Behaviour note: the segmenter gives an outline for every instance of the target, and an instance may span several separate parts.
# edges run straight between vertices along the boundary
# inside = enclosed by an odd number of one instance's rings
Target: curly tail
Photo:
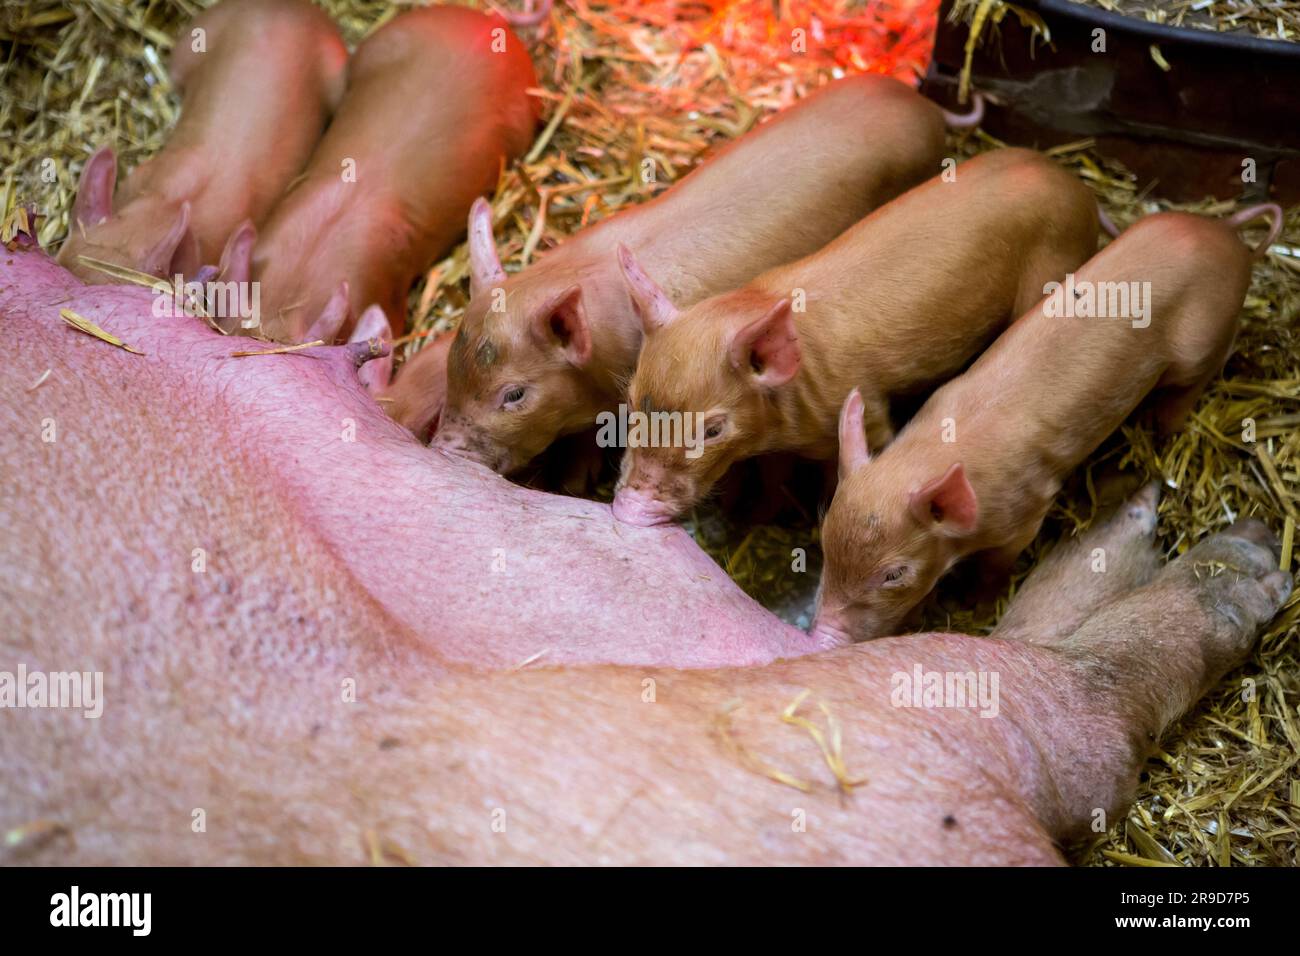
[[[1235,230],[1250,221],[1261,216],[1268,216],[1272,221],[1272,226],[1265,240],[1251,250],[1255,257],[1262,256],[1278,238],[1284,221],[1283,209],[1275,203],[1266,203],[1249,207],[1236,213],[1224,221],[1228,227]],[[1101,228],[1113,238],[1119,235],[1120,230],[1099,205],[1098,214]]]
[[[1097,209],[1099,221],[1101,228],[1112,238],[1118,237],[1120,230],[1100,205],[1098,205]]]
[[[971,129],[979,126],[983,119],[985,110],[985,99],[980,92],[974,91],[972,95],[972,107],[969,113],[963,114],[956,114],[941,109],[946,125],[954,129]]]
[[[501,14],[513,28],[531,28],[539,25],[547,19],[551,12],[553,0],[541,0],[536,9],[526,13],[512,13],[501,9]]]
[[[1266,203],[1250,207],[1235,214],[1226,220],[1226,224],[1234,230],[1252,220],[1261,216],[1268,216],[1273,222],[1268,236],[1257,246],[1252,249],[1254,257],[1261,257],[1277,239],[1281,231],[1284,220],[1284,214],[1282,208],[1276,203]]]

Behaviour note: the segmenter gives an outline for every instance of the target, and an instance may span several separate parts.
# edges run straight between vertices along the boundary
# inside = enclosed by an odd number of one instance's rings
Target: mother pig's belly
[[[21,624],[33,638],[71,629],[111,637],[125,627],[156,633],[217,634],[277,656],[377,653],[434,649],[440,657],[491,667],[584,661],[695,667],[756,663],[815,650],[803,633],[787,627],[743,594],[682,530],[635,530],[616,523],[605,505],[522,490],[475,466],[429,451],[390,421],[360,386],[342,350],[237,358],[229,354],[251,343],[222,337],[194,318],[154,318],[152,292],[138,287],[84,286],[40,253],[13,252],[0,256],[0,322],[9,346],[0,353],[0,409],[5,472],[3,573],[17,605],[57,587],[58,606],[29,607]],[[146,354],[132,355],[74,330],[59,319],[60,308],[73,310]]]

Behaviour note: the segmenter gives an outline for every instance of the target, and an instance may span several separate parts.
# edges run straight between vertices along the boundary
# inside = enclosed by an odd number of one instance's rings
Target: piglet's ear
[[[591,357],[592,345],[589,327],[582,304],[582,290],[580,285],[573,285],[549,299],[543,306],[534,313],[531,326],[534,339],[542,348],[559,347],[569,362],[577,367],[585,366]]]
[[[786,298],[777,303],[763,317],[740,330],[735,336],[729,349],[729,358],[734,368],[753,370],[755,383],[767,387],[778,387],[791,381],[800,368],[801,353],[790,300]]]
[[[85,227],[96,226],[111,216],[117,169],[114,149],[106,146],[95,152],[86,162],[81,172],[77,195],[72,208],[71,230],[76,231],[78,221]]]
[[[838,472],[840,481],[845,480],[849,474],[870,461],[870,455],[864,429],[864,402],[859,390],[855,388],[850,392],[842,406],[839,421],[838,433],[839,443],[839,463]]]
[[[472,205],[468,220],[468,232],[471,275],[471,296],[476,297],[505,280],[506,275],[499,259],[494,243],[491,206],[480,196]]]
[[[960,462],[950,467],[943,476],[933,480],[921,488],[912,492],[909,497],[909,507],[914,517],[926,527],[938,522],[945,531],[960,534],[968,533],[974,530],[978,515],[978,505],[975,493]]]
[[[387,411],[400,424],[411,430],[420,441],[427,443],[436,432],[446,402],[448,355],[456,333],[449,331],[441,334],[405,363],[387,395]]]
[[[342,329],[351,317],[350,294],[349,282],[342,280],[336,287],[317,316],[302,337],[302,342],[322,341],[328,345],[332,345]]]
[[[253,248],[256,241],[256,231],[251,220],[245,219],[229,236],[223,249],[218,267],[206,265],[200,271],[213,273],[212,278],[219,278],[228,283],[237,283],[245,286],[251,281],[251,264]],[[235,314],[215,314],[215,318],[223,331],[229,333],[237,330],[239,316]],[[229,306],[231,297],[219,297],[214,311],[221,313],[223,305]],[[206,280],[197,280],[206,285]]]
[[[668,324],[678,316],[679,312],[663,290],[643,269],[630,248],[620,242],[617,249],[619,265],[633,304],[641,321],[644,333],[648,334]]]
[[[195,239],[189,230],[191,215],[191,204],[186,200],[181,205],[168,230],[144,256],[138,268],[142,271],[158,277],[165,277],[170,273],[172,262],[183,243],[196,243]]]
[[[245,219],[228,238],[220,258],[220,275],[226,282],[248,283],[251,278],[251,264],[253,249],[257,236],[255,227],[251,220]]]

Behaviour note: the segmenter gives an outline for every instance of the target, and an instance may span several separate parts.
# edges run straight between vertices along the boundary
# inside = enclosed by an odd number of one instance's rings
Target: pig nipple
[[[390,353],[389,343],[377,337],[362,341],[349,343],[344,347],[349,357],[355,366],[359,368],[369,361],[386,356]]]

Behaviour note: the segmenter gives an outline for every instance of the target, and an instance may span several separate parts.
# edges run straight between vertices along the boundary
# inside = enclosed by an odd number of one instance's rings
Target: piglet
[[[892,438],[891,401],[932,388],[961,370],[999,331],[1041,297],[1042,285],[1084,262],[1097,246],[1095,199],[1081,182],[1051,161],[1029,151],[1008,149],[980,155],[884,206],[816,254],[762,274],[745,287],[701,302],[682,313],[628,249],[621,252],[622,269],[644,326],[645,341],[628,393],[628,408],[639,413],[682,415],[682,438],[648,435],[625,452],[614,507],[617,518],[645,526],[669,521],[693,506],[738,459],[781,450],[816,459],[833,459],[836,449],[836,421],[843,394],[859,387],[869,435],[878,447]]]
[[[244,220],[258,224],[307,161],[343,91],[348,52],[334,24],[324,12],[306,0],[224,0],[196,18],[180,35],[170,61],[171,79],[182,94],[182,115],[161,152],[135,169],[115,198],[116,157],[108,146],[91,155],[83,168],[68,235],[57,260],[88,283],[113,282],[114,278],[80,260],[83,255],[158,276],[193,275],[204,262],[215,262],[232,231]]]
[[[1254,207],[1225,222],[1179,213],[1163,213],[1140,220],[1066,281],[1043,287],[1046,297],[997,340],[968,371],[936,392],[888,448],[875,457],[869,455],[862,394],[850,392],[840,418],[840,483],[821,530],[825,562],[814,633],[826,642],[865,639],[889,634],[958,559],[985,551],[996,566],[1005,567],[1032,541],[1065,476],[1113,432],[1154,388],[1156,422],[1166,430],[1177,426],[1230,353],[1255,254],[1275,238],[1283,220],[1280,207]],[[1273,218],[1272,235],[1256,251],[1239,242],[1233,228],[1261,214]]]
[[[289,190],[261,231],[246,223],[231,238],[223,260],[227,279],[259,281],[261,297],[261,335],[283,341],[300,341],[328,310],[333,321],[317,325],[317,335],[347,334],[364,308],[378,304],[397,333],[405,326],[407,293],[418,274],[457,239],[473,199],[495,185],[502,165],[528,148],[538,117],[537,103],[526,91],[537,82],[528,52],[503,19],[453,5],[415,9],[402,13],[364,40],[351,58],[346,94],[301,179]]]
[[[427,443],[436,432],[446,397],[446,374],[447,356],[455,334],[452,330],[441,334],[424,347],[404,364],[395,384],[384,392],[382,402],[390,417],[403,425],[422,441]]]
[[[572,238],[521,273],[507,277],[493,246],[490,208],[478,203],[470,219],[471,302],[451,347],[447,365],[447,404],[434,444],[507,473],[520,469],[560,436],[594,428],[599,413],[617,408],[641,344],[641,325],[613,254],[620,244],[631,247],[678,303],[688,304],[742,284],[764,270],[815,250],[873,209],[939,170],[945,121],[939,108],[896,80],[878,76],[861,76],[834,82],[725,149],[657,199],[619,213]],[[427,385],[410,370],[399,375],[395,389],[418,389]],[[422,370],[436,376],[436,365]]]

